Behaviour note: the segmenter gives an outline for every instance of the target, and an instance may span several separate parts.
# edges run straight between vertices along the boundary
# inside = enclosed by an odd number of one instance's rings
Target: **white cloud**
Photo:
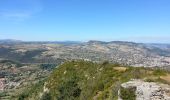
[[[21,20],[26,19],[30,17],[31,17],[32,14],[26,13],[20,12],[22,13],[16,12],[17,13],[13,12],[4,12],[0,14],[3,18],[7,19],[16,20]]]
[[[40,0],[16,0],[15,2],[12,0],[7,0],[4,7],[3,6],[3,10],[1,6],[0,13],[0,17],[6,19],[18,21],[24,20],[29,18],[38,13],[42,11],[43,8],[41,3]],[[12,2],[11,4],[7,2]],[[12,4],[13,3],[15,4]]]

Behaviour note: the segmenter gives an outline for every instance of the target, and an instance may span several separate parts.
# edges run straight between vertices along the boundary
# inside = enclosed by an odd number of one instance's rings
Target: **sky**
[[[30,41],[87,41],[91,40],[110,41],[128,41],[139,42],[170,43],[170,0],[0,0],[0,39],[12,39]]]

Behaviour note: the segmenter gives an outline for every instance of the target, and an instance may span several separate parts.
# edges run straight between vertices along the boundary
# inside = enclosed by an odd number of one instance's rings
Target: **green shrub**
[[[81,92],[81,90],[78,85],[77,81],[77,77],[71,77],[70,79],[65,81],[62,83],[61,84],[58,88],[59,92],[59,94],[57,98],[59,99],[57,100],[67,100],[67,99],[71,100],[75,100],[75,98],[78,98],[80,96]]]
[[[7,95],[7,93],[5,92],[0,92],[0,97],[8,96]]]
[[[136,100],[136,96],[135,91],[136,91],[136,87],[132,87],[126,88],[121,87],[120,90],[120,97],[124,100]]]
[[[29,95],[30,94],[24,93],[20,95],[19,96],[18,100],[25,100]]]
[[[45,92],[42,96],[40,100],[52,100],[52,98],[50,94],[51,93],[47,93]]]

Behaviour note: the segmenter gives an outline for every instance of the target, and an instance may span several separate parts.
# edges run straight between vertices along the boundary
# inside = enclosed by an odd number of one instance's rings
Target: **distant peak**
[[[94,40],[91,40],[86,43],[99,43],[99,44],[103,43],[107,43],[107,42]]]
[[[111,43],[122,44],[137,44],[135,42],[123,41],[113,41],[107,42],[103,41],[91,40],[86,43],[90,43],[103,44],[107,44]]]
[[[18,42],[16,41],[20,42],[19,41],[21,42],[21,40],[9,39],[0,39],[0,41],[2,41],[6,42],[4,41],[9,42]]]

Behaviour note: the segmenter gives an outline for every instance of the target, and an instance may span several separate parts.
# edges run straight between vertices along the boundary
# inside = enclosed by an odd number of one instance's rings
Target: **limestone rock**
[[[170,95],[168,95],[170,92],[170,86],[165,84],[161,84],[153,82],[145,82],[141,80],[131,80],[131,81],[124,83],[121,85],[123,88],[136,87],[136,100],[170,100]],[[119,91],[119,96],[118,100],[123,100],[120,97],[120,93]]]

